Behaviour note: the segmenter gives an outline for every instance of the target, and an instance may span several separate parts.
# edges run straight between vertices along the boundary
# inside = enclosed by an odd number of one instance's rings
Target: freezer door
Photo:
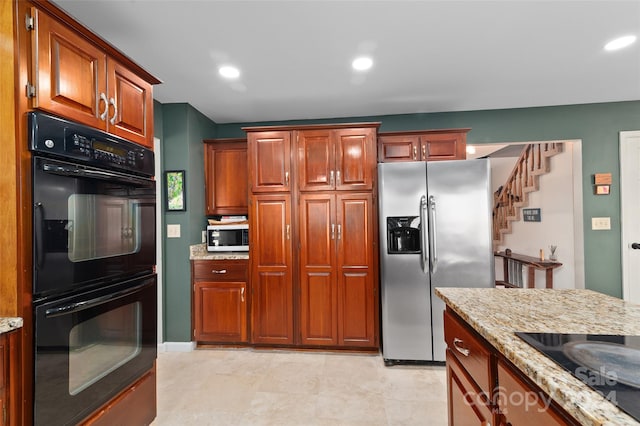
[[[487,159],[429,162],[427,168],[428,199],[430,203],[428,212],[430,232],[432,269],[431,274],[433,345],[434,349],[434,361],[445,361],[444,327],[443,322],[444,302],[433,293],[434,287],[494,287],[494,262],[492,249],[491,230],[492,219],[491,210],[490,165]]]
[[[403,360],[432,361],[431,314],[431,292],[429,284],[429,276],[424,274],[421,267],[421,253],[394,253],[393,247],[389,250],[388,228],[396,229],[398,221],[405,222],[411,226],[422,226],[419,221],[421,196],[426,196],[426,167],[424,162],[411,162],[407,163],[378,163],[380,243],[381,311],[382,319],[382,349],[384,361]]]

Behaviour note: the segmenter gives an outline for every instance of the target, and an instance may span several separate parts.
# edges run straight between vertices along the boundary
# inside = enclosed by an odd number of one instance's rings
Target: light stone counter
[[[245,259],[249,259],[248,252],[208,252],[206,248],[206,244],[202,243],[204,244],[199,244],[190,246],[190,260],[230,260]]]
[[[543,332],[589,334],[640,335],[640,306],[590,290],[516,289],[493,288],[487,289],[437,288],[436,293],[454,311],[501,353],[578,421],[585,425],[639,425],[636,421],[578,379],[514,334],[514,332]]]
[[[23,319],[19,317],[0,317],[0,334],[6,333],[20,328],[23,326]]]

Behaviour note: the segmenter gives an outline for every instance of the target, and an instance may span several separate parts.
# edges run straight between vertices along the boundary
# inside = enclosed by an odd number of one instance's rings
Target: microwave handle
[[[153,284],[148,282],[110,294],[85,301],[78,302],[55,307],[46,310],[44,315],[48,318],[70,314],[101,305],[108,302],[125,297],[139,291],[143,288]]]

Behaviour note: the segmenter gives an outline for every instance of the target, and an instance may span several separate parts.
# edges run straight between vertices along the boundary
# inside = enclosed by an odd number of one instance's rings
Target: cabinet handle
[[[216,270],[215,269],[211,271],[214,274],[226,274],[227,272],[227,270],[226,269]]]
[[[330,186],[333,186],[334,184],[334,172],[332,169],[330,172]]]
[[[104,93],[100,93],[100,101],[104,101],[104,110],[99,116],[99,118],[103,121],[105,121],[108,115],[109,103],[105,94]]]
[[[456,338],[454,338],[453,343],[454,346],[457,351],[463,355],[468,357],[470,354],[470,350],[459,346],[458,345],[464,343],[462,339]]]
[[[241,289],[241,302],[244,302],[245,300],[244,296],[245,290],[245,289],[243,286]]]
[[[427,158],[426,149],[426,145],[422,145],[422,160],[426,160]]]
[[[110,122],[113,126],[115,124],[117,115],[117,108],[114,97],[109,99],[109,104],[113,106],[114,111],[113,115],[110,120]]]
[[[341,238],[341,226],[339,223],[337,226],[338,233],[337,231],[337,239],[340,240]]]
[[[331,240],[334,240],[335,238],[335,224],[331,224]]]
[[[417,160],[417,147],[415,146],[413,146],[413,159],[414,161]]]
[[[338,170],[336,173],[336,184],[337,186],[341,185],[341,172]]]
[[[286,239],[289,240],[290,240],[290,226],[288,223],[286,226]]]
[[[289,172],[287,172],[289,171],[285,172],[285,186],[289,186]]]

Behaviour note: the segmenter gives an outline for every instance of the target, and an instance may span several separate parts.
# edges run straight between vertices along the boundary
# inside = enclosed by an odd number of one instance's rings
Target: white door
[[[622,254],[623,292],[623,298],[628,301],[640,304],[640,265],[640,131],[620,132],[620,165],[621,209]]]

